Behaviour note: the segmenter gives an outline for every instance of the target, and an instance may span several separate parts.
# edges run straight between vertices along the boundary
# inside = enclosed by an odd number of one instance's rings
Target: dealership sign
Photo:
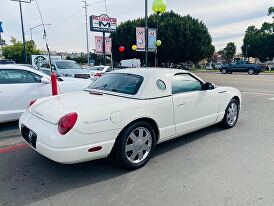
[[[3,33],[2,22],[0,20],[0,33]]]
[[[95,48],[96,46],[95,51],[97,53],[103,53],[103,37],[99,36],[95,36]],[[111,54],[112,46],[112,39],[109,37],[105,37],[105,53],[107,54]]]
[[[136,27],[136,41],[137,51],[145,51],[145,46],[146,42],[145,35],[145,28],[143,27]],[[152,28],[148,28],[148,51],[154,52],[156,49],[157,31],[157,30]]]
[[[104,15],[96,16],[94,15],[90,16],[90,31],[99,32],[106,32],[108,33],[115,32],[117,27],[117,19],[115,18],[111,18],[106,15],[107,14],[102,14]]]

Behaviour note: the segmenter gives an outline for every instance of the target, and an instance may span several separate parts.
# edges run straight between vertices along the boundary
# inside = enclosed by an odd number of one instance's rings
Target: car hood
[[[82,122],[89,121],[89,122],[105,120],[110,118],[109,114],[112,112],[115,104],[134,100],[126,98],[110,95],[105,94],[101,95],[95,94],[91,94],[86,91],[77,92],[49,97],[40,99],[35,102],[28,110],[32,114],[44,120],[53,124],[57,124],[60,119],[65,115],[72,112],[76,112],[78,115],[78,121]]]

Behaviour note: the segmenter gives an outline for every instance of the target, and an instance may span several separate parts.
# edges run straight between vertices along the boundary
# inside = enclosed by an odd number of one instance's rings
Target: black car
[[[0,60],[0,64],[14,64],[16,63],[12,60],[6,60],[8,59],[4,60]]]

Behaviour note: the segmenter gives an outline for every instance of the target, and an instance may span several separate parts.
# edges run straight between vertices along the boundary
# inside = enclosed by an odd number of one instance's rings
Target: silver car
[[[70,60],[56,60],[52,61],[52,70],[60,77],[70,77],[77,78],[90,79],[92,75],[90,71],[86,69],[82,69],[78,63],[74,61]],[[40,71],[49,75],[50,75],[51,71],[48,63],[46,63],[41,66]]]
[[[99,66],[87,67],[85,68],[90,71],[92,76],[91,78],[94,79],[96,79],[103,75],[104,73],[113,71],[113,68],[110,66],[104,66],[103,65]]]

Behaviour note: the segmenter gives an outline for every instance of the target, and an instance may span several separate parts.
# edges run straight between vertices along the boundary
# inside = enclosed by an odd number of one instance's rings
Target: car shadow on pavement
[[[106,181],[132,172],[120,168],[113,160],[113,158],[110,158],[83,163],[72,165],[64,165],[56,163],[34,152],[30,149],[17,151],[12,154],[11,153],[0,156],[1,165],[0,170],[0,178],[1,182],[0,189],[0,205],[24,205],[47,199],[67,191],[87,186],[92,186],[99,182]],[[219,132],[223,130],[217,126],[213,126],[184,136],[176,139],[171,140],[156,147],[155,153],[152,159],[165,153],[183,146],[184,145],[211,134]],[[148,162],[148,168],[150,163]]]

